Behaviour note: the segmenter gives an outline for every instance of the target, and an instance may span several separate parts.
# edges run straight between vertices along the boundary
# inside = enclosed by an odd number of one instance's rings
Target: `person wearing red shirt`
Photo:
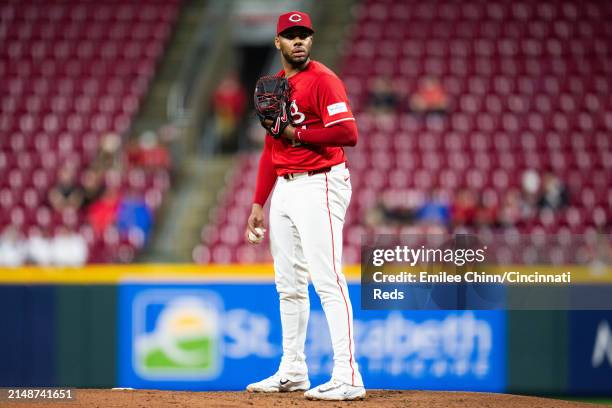
[[[213,104],[215,119],[216,130],[221,143],[221,148],[225,151],[235,150],[237,142],[236,135],[236,129],[241,118],[242,118],[246,104],[246,98],[244,90],[236,73],[230,73],[220,82],[213,95]]]
[[[410,98],[410,108],[413,112],[423,114],[433,113],[440,114],[447,113],[449,106],[449,97],[439,80],[434,77],[427,77],[420,83],[416,93]]]
[[[304,349],[309,312],[308,281],[309,275],[320,298],[328,322],[334,354],[334,366],[331,380],[306,392],[305,397],[310,399],[341,400],[359,399],[365,397],[365,390],[355,357],[352,308],[341,260],[344,217],[351,198],[350,176],[343,147],[355,146],[357,142],[357,130],[343,83],[331,70],[321,63],[310,59],[313,31],[309,16],[305,13],[294,11],[279,16],[275,44],[280,53],[283,70],[277,74],[288,79],[291,89],[291,125],[276,139],[267,134],[259,165],[255,195],[245,234],[248,240],[249,233],[259,236],[257,228],[264,228],[264,205],[273,189],[269,218],[271,248],[274,264],[276,288],[279,294],[283,344],[283,354],[278,371],[273,376],[249,385],[246,390],[257,392],[270,392],[306,390],[310,387],[304,353]]]

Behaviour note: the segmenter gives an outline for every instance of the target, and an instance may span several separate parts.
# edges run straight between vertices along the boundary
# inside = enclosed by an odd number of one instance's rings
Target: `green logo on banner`
[[[180,290],[159,290],[144,291],[134,300],[134,369],[144,378],[171,380],[211,379],[217,377],[221,368],[221,335],[219,318],[221,309],[221,302],[217,295],[206,291]]]

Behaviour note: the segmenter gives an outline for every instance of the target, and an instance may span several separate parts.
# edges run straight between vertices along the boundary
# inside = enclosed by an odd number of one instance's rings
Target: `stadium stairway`
[[[169,122],[175,123],[181,134],[178,158],[175,162],[173,189],[164,196],[164,206],[161,210],[160,222],[156,226],[152,240],[146,252],[142,253],[138,260],[142,262],[183,262],[191,260],[193,247],[200,241],[200,227],[206,220],[219,192],[224,186],[225,174],[233,167],[233,157],[212,157],[203,155],[201,150],[194,146],[194,135],[198,135],[201,130],[199,126],[205,119],[212,90],[218,79],[223,75],[227,54],[218,50],[229,49],[226,42],[228,37],[218,34],[226,31],[228,14],[222,12],[227,6],[221,1],[187,0],[182,8],[174,35],[164,59],[160,64],[159,73],[134,128],[133,135],[138,135],[138,131],[154,128]],[[172,87],[180,83],[183,88],[197,88],[197,94],[183,107],[192,113],[183,118],[169,118],[167,109]],[[213,47],[206,50],[204,60],[197,59],[203,54],[203,30],[206,26],[212,31],[209,35],[216,39]],[[194,77],[186,75],[184,67],[195,64],[199,67]],[[215,28],[210,23],[211,19],[216,19]]]
[[[332,69],[336,70],[340,62],[343,54],[342,49],[345,45],[346,41],[350,34],[349,31],[350,25],[353,20],[353,11],[357,2],[356,0],[338,0],[331,2],[315,2],[313,11],[314,23],[316,30],[315,43],[316,45],[313,50],[313,58],[323,62]]]
[[[135,137],[144,131],[158,128],[168,122],[167,111],[167,100],[172,84],[178,79],[179,71],[177,67],[181,67],[195,41],[194,36],[204,17],[206,9],[204,0],[185,0],[182,6],[173,32],[168,45],[167,51],[160,63],[150,89],[143,102],[142,107],[133,124],[131,136]]]

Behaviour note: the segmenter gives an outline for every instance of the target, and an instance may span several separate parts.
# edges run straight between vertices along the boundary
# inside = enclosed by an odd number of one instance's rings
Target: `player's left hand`
[[[283,132],[280,136],[281,137],[286,139],[292,142],[296,140],[295,131],[295,127],[290,124],[288,124],[285,128]],[[262,124],[267,130],[271,127],[273,122],[269,119],[265,119],[262,123]]]
[[[272,137],[278,138],[284,134],[286,127],[292,124],[290,95],[291,95],[291,87],[287,79],[283,77],[273,76],[264,76],[257,81],[254,93],[254,103],[255,111],[262,125]]]
[[[274,117],[270,118],[262,118],[261,121],[262,125],[268,132],[272,137],[276,139],[282,137],[286,130],[288,126],[292,125],[290,109],[287,101],[281,101],[281,110]]]

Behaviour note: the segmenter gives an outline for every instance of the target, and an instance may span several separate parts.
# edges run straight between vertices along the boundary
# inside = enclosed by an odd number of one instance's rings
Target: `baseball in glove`
[[[254,94],[254,104],[256,112],[262,125],[272,137],[279,138],[283,133],[286,127],[291,123],[290,102],[289,100],[291,92],[290,86],[288,81],[285,77],[271,76],[264,76],[259,79],[256,84]],[[265,121],[271,121],[271,125],[266,124]]]

